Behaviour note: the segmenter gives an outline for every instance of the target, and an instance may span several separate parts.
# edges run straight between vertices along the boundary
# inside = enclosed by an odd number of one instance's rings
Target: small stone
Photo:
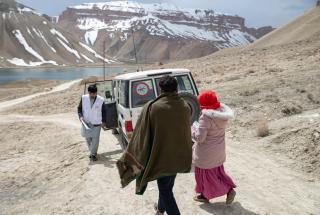
[[[312,135],[312,138],[313,142],[316,142],[320,140],[320,133],[316,130],[315,130]]]
[[[319,161],[315,160],[313,160],[309,163],[314,164],[318,162]]]

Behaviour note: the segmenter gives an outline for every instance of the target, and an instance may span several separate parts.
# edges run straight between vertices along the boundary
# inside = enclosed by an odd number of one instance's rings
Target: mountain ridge
[[[70,34],[49,21],[50,17],[44,14],[42,14],[29,7],[11,0],[0,0],[0,7],[1,14],[0,19],[0,67],[17,67],[54,66],[68,66],[81,64],[85,65],[101,63],[102,65],[103,57],[88,45],[87,45],[76,39]],[[114,61],[107,59],[103,59],[109,63],[115,62]]]
[[[61,27],[70,29],[70,32],[97,48],[101,48],[105,42],[106,44],[107,53],[120,59],[131,59],[134,55],[132,40],[132,30],[137,42],[136,46],[138,58],[143,59],[147,56],[149,60],[153,61],[160,60],[178,60],[204,56],[221,49],[250,43],[274,29],[271,26],[258,29],[246,27],[244,18],[217,13],[213,10],[187,9],[181,9],[172,4],[164,3],[144,4],[131,1],[110,1],[112,2],[88,3],[68,7],[59,17],[58,23]],[[159,43],[168,48],[166,49],[161,47]],[[191,54],[189,50],[194,51]],[[154,53],[145,53],[149,51]]]

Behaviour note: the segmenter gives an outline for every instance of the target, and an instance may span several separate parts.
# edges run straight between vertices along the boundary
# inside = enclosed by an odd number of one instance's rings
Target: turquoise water
[[[31,78],[50,80],[68,80],[81,79],[86,78],[90,76],[103,76],[104,68],[39,68],[35,69],[29,68],[24,69],[0,69],[0,83],[5,83],[15,81],[23,80]],[[105,69],[106,75],[110,75],[120,73],[125,71],[132,72],[136,69],[133,67],[111,67]]]

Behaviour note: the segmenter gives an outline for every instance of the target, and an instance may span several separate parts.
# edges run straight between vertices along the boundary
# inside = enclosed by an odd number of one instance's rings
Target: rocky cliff
[[[67,29],[80,39],[83,39],[87,44],[102,50],[105,42],[105,47],[108,54],[122,60],[130,60],[134,57],[133,34],[139,62],[145,62],[167,60],[176,60],[199,57],[206,55],[224,48],[247,44],[252,42],[274,29],[271,27],[266,27],[258,29],[250,28],[246,28],[244,18],[217,13],[213,10],[182,9],[170,4],[165,3],[159,4],[141,4],[136,2],[126,1],[112,1],[114,2],[92,3],[87,3],[75,6],[70,6],[59,16],[58,23],[60,26]]]
[[[77,39],[73,35],[68,33],[49,21],[51,19],[47,15],[41,14],[31,8],[11,0],[0,0],[0,10],[1,14],[0,19],[0,67],[31,66],[57,66],[72,65],[102,63],[103,57],[96,52],[93,48]],[[111,60],[105,59],[107,62],[111,63]]]

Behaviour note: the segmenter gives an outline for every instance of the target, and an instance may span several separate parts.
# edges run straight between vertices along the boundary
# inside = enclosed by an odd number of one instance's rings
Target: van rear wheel
[[[119,134],[118,130],[115,128],[116,129],[112,129],[112,134],[117,135]]]

